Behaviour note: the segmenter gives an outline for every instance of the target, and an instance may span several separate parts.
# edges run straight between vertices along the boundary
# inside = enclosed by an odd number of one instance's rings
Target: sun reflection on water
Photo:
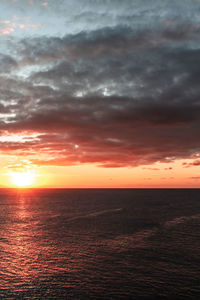
[[[16,191],[16,198],[15,203],[12,204],[8,213],[11,215],[9,224],[4,232],[4,237],[8,243],[4,244],[5,248],[4,251],[9,255],[8,259],[1,261],[1,267],[8,276],[7,281],[8,286],[10,286],[10,282],[19,282],[24,283],[31,282],[39,271],[35,266],[37,261],[40,250],[37,241],[34,223],[35,223],[34,218],[30,209],[29,202],[33,196],[33,192],[31,190],[27,191]],[[23,283],[17,288],[23,290]]]

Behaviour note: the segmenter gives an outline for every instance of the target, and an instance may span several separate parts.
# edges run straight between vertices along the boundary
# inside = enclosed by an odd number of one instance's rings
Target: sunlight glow
[[[29,171],[26,171],[22,172],[10,172],[11,181],[13,185],[20,187],[28,187],[32,185],[35,181],[35,174]]]

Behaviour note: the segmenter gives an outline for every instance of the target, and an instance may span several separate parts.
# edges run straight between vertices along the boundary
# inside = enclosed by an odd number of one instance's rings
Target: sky
[[[54,187],[200,187],[200,84],[200,0],[194,0],[62,0],[0,0],[0,7],[0,187],[12,186],[12,173],[31,173],[35,176],[33,186]]]

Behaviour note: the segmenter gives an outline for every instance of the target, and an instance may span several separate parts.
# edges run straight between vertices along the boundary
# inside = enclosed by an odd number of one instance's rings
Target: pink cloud
[[[41,4],[43,7],[47,7],[48,6],[48,2],[44,2]]]
[[[24,24],[20,24],[19,27],[20,29],[24,29],[25,27],[25,25]]]
[[[1,33],[3,35],[7,35],[13,32],[15,30],[11,27],[7,27],[3,29],[2,28]]]

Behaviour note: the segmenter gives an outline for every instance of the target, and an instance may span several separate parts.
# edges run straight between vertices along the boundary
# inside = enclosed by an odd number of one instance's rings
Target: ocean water
[[[199,285],[200,269],[200,190],[190,189],[107,189],[56,189],[12,190],[0,189],[0,299],[196,299],[200,299],[200,289]]]

